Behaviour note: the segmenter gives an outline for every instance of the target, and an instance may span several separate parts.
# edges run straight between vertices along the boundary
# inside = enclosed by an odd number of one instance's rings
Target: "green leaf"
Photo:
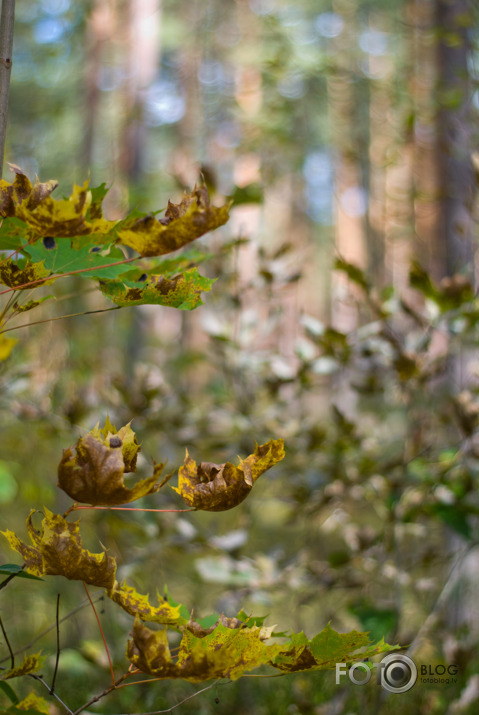
[[[92,269],[78,274],[82,278],[89,279],[93,278],[100,279],[114,279],[123,274],[129,269],[129,264],[105,267],[112,263],[125,260],[125,256],[119,248],[102,247],[102,251],[94,251],[99,245],[91,241],[89,236],[88,240],[74,247],[70,240],[56,240],[54,248],[46,248],[42,241],[32,245],[23,246],[22,251],[29,254],[34,261],[43,263],[44,268],[52,273],[59,274],[88,269]]]
[[[0,688],[9,699],[12,703],[17,704],[19,703],[19,699],[12,687],[6,682],[4,681],[0,681]]]
[[[3,220],[0,229],[0,250],[16,250],[20,249],[28,232],[28,228],[22,220],[14,217],[10,217]]]
[[[463,510],[454,505],[441,504],[437,504],[430,507],[431,512],[456,532],[468,540],[472,540],[472,532],[468,517],[469,515]]]
[[[43,581],[44,579],[29,573],[23,570],[22,567],[15,564],[5,564],[0,567],[0,574],[9,575],[15,574],[16,577]]]
[[[100,281],[100,288],[104,295],[120,306],[129,306],[147,304],[154,304],[177,308],[181,310],[191,310],[202,304],[201,293],[209,291],[213,285],[214,280],[201,276],[196,268],[192,268],[179,275],[172,278],[167,278],[162,275],[152,276],[146,282],[136,281]]]

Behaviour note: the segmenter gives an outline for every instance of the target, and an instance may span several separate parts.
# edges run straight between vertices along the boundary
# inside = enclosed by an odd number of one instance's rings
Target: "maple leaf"
[[[182,274],[169,278],[163,275],[150,275],[146,281],[110,280],[100,282],[100,290],[109,298],[119,306],[129,306],[145,304],[157,304],[189,311],[202,304],[201,293],[209,291],[213,285],[214,280],[201,276],[196,267],[187,270]]]
[[[151,606],[148,595],[139,594],[136,590],[125,583],[121,584],[116,581],[112,588],[107,591],[107,596],[131,615],[141,617],[141,620],[159,623],[164,625],[177,626],[183,625],[186,621],[180,614],[181,609],[181,605],[172,605],[165,599],[158,595],[159,606],[155,607]]]
[[[82,186],[74,185],[72,195],[67,199],[55,200],[48,196],[34,207],[24,203],[19,204],[15,209],[15,216],[22,219],[33,232],[32,242],[41,237],[69,237],[82,236],[90,234],[96,234],[96,239],[110,233],[116,225],[117,221],[109,221],[103,218],[95,218],[89,221],[87,215],[92,199],[91,191],[87,188],[90,182],[86,181]]]
[[[37,179],[33,186],[30,181],[20,168],[13,164],[9,164],[9,169],[15,173],[14,181],[11,184],[4,180],[0,180],[0,215],[7,217],[12,217],[16,215],[17,206],[23,205],[26,209],[33,210],[46,198],[47,198],[58,185],[58,181],[52,180],[42,183]]]
[[[282,439],[270,441],[262,445],[256,444],[254,453],[245,459],[240,459],[240,464],[236,466],[228,462],[221,464],[206,462],[196,463],[189,455],[187,450],[184,464],[179,470],[179,480],[177,488],[173,487],[175,491],[181,495],[186,504],[199,510],[214,511],[221,511],[230,509],[242,502],[248,495],[255,481],[266,471],[284,458],[284,443]]]
[[[4,711],[7,714],[12,713],[12,714],[20,712],[29,711],[36,714],[38,713],[46,715],[49,715],[50,711],[47,701],[33,693],[29,693],[24,699]]]
[[[42,663],[41,653],[26,655],[20,665],[9,669],[0,671],[0,680],[7,680],[16,677],[22,676],[36,671],[41,667]]]
[[[0,267],[0,283],[12,287],[16,287],[33,282],[48,276],[49,272],[44,266],[43,261],[36,263],[32,263],[23,259],[16,262],[9,258],[1,260]],[[42,285],[50,284],[53,281],[42,281]]]
[[[229,628],[220,623],[208,634],[198,637],[185,629],[178,651],[177,657],[173,658],[169,648],[166,630],[152,631],[142,624],[139,618],[136,618],[131,635],[132,639],[127,643],[127,657],[141,671],[161,679],[179,678],[194,682],[199,682],[216,678],[228,678],[235,680],[248,671],[268,662],[281,650],[281,645],[264,645],[261,635],[261,629],[257,627],[247,628]]]
[[[141,448],[129,423],[118,431],[108,421],[102,431],[97,426],[83,437],[79,438],[75,447],[65,449],[58,468],[58,486],[63,489],[73,500],[90,504],[111,506],[125,504],[157,491],[167,482],[171,474],[159,481],[160,474],[165,464],[159,463],[154,465],[154,472],[151,477],[141,480],[130,489],[124,485],[124,473],[135,471],[137,455]]]
[[[306,670],[315,670],[334,669],[337,663],[345,662],[349,663],[368,659],[374,655],[401,648],[401,646],[386,644],[383,639],[376,644],[371,644],[367,633],[353,631],[346,633],[339,633],[332,629],[329,625],[309,641],[303,632],[293,634],[290,642],[282,647],[282,651],[271,660],[271,665],[285,672],[296,672]],[[361,649],[360,653],[356,652]],[[366,650],[362,650],[366,646]]]
[[[36,576],[51,575],[61,575],[71,580],[81,580],[93,585],[110,588],[115,584],[116,563],[114,558],[109,556],[104,551],[100,554],[95,554],[83,549],[79,529],[79,521],[71,523],[66,521],[61,515],[54,514],[45,508],[45,515],[39,533],[33,526],[32,521],[33,509],[27,519],[27,527],[33,547],[21,542],[14,532],[8,530],[1,532],[7,539],[11,547],[22,555],[26,570]]]
[[[205,187],[196,187],[191,194],[186,194],[178,205],[169,201],[164,218],[159,220],[150,215],[137,220],[131,225],[126,224],[118,230],[118,236],[121,242],[137,251],[142,256],[156,256],[166,254],[176,250],[208,232],[213,230],[226,223],[229,217],[230,202],[218,208],[210,205],[208,192]]]

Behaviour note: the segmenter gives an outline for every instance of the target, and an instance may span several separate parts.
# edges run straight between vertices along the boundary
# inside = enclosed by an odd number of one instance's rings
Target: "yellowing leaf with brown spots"
[[[148,595],[139,594],[136,590],[125,583],[121,584],[115,582],[114,587],[107,592],[107,596],[120,606],[128,613],[134,616],[138,616],[144,621],[154,622],[165,625],[176,626],[182,625],[186,622],[184,618],[180,616],[181,605],[173,606],[165,599],[158,595],[159,606],[152,606],[149,601]]]
[[[163,219],[158,220],[151,215],[137,220],[130,226],[126,226],[118,231],[118,236],[121,242],[137,251],[142,256],[156,256],[166,254],[176,250],[208,232],[214,230],[228,221],[231,202],[217,208],[210,205],[208,192],[205,187],[196,187],[191,194],[185,196],[179,204],[169,202]]]
[[[202,304],[201,293],[209,291],[215,280],[199,275],[197,268],[186,269],[183,274],[169,278],[163,275],[151,275],[146,282],[122,280],[101,280],[100,289],[107,297],[120,306],[129,306],[147,304],[154,304],[177,308],[181,310],[191,310]]]
[[[155,464],[153,475],[136,483],[131,489],[124,484],[124,473],[136,470],[137,453],[140,449],[134,433],[129,424],[118,431],[108,422],[102,431],[97,426],[83,437],[79,438],[75,447],[65,448],[58,470],[58,486],[63,489],[73,500],[90,504],[111,506],[125,504],[157,491],[167,482],[171,475],[168,475],[160,481],[160,474],[165,465],[161,463]]]
[[[184,464],[179,470],[179,477],[178,488],[174,488],[188,505],[200,510],[219,511],[230,509],[243,501],[249,493],[254,483],[262,474],[284,458],[284,443],[282,439],[270,441],[262,445],[256,445],[254,453],[245,459],[241,459],[238,467],[230,463],[217,464],[209,462],[202,462],[197,465],[187,452]]]
[[[35,510],[31,512],[27,520],[27,526],[32,546],[25,544],[12,532],[8,530],[1,533],[6,537],[11,547],[22,555],[25,562],[26,570],[36,576],[51,575],[61,575],[72,580],[82,580],[89,584],[111,589],[115,583],[116,565],[115,559],[104,552],[95,554],[83,549],[79,529],[79,521],[73,522],[68,522],[60,515],[54,514],[45,508],[45,515],[41,525],[41,531],[37,531],[32,525],[32,516]]]
[[[117,222],[99,218],[87,220],[87,215],[92,199],[92,195],[88,188],[88,180],[82,186],[74,185],[72,194],[68,199],[54,200],[49,196],[43,199],[38,205],[33,208],[23,203],[15,208],[15,216],[23,220],[37,237],[72,237],[92,234],[103,235],[110,233],[114,228]]]
[[[22,676],[37,671],[42,665],[41,653],[27,655],[25,656],[21,664],[13,668],[0,671],[0,680],[7,680],[16,677]]]
[[[16,215],[16,208],[22,204],[26,209],[33,210],[46,198],[47,198],[58,185],[58,181],[52,180],[42,183],[37,180],[33,186],[30,181],[20,168],[13,164],[9,164],[10,170],[15,173],[14,181],[10,183],[4,180],[0,180],[0,215],[4,217],[12,217]]]
[[[33,263],[24,259],[16,261],[9,259],[2,259],[0,263],[0,283],[13,288],[25,285],[39,280],[49,275],[49,271],[44,267],[43,262]],[[41,285],[47,285],[54,281],[42,281]],[[31,286],[26,286],[25,290],[33,288]]]
[[[141,671],[161,679],[180,678],[194,683],[219,678],[228,678],[235,680],[248,671],[268,662],[280,652],[281,645],[265,645],[261,637],[261,629],[257,627],[249,628],[229,628],[219,623],[212,632],[201,637],[197,637],[185,629],[176,657],[171,656],[166,630],[154,631],[146,628],[137,617],[131,633],[132,637],[127,646],[127,657]]]

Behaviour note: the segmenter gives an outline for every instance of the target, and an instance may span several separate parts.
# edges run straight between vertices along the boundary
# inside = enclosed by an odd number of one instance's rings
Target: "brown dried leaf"
[[[240,463],[237,467],[231,463],[216,464],[209,462],[201,462],[198,466],[186,451],[185,463],[179,470],[179,481],[178,488],[174,488],[182,497],[188,505],[200,510],[215,511],[222,511],[232,508],[243,501],[260,475],[284,458],[284,444],[283,439],[269,441],[261,446],[256,444],[254,453],[244,460],[240,459]]]
[[[124,485],[124,472],[135,471],[137,455],[140,449],[134,433],[129,424],[117,431],[108,421],[102,431],[97,426],[83,437],[78,440],[74,451],[73,447],[65,449],[58,470],[58,486],[76,501],[97,505],[113,506],[128,503],[159,490],[171,475],[159,482],[161,472],[165,464],[159,463],[154,465],[154,472],[151,477],[141,480],[130,489]]]

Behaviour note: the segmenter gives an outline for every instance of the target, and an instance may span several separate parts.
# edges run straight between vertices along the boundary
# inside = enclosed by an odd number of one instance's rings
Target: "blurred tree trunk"
[[[126,0],[120,9],[121,25],[124,30],[124,41],[119,60],[122,64],[121,68],[125,81],[122,92],[122,118],[119,135],[118,160],[118,179],[127,195],[137,185],[143,175],[145,144],[145,132],[144,113],[145,91],[154,80],[158,72],[160,53],[159,27],[161,16],[161,5],[159,0]],[[128,329],[125,339],[125,372],[127,384],[131,381],[144,344],[144,323],[142,310],[130,311]]]
[[[467,270],[471,274],[473,253],[473,229],[472,212],[475,190],[475,180],[472,162],[470,100],[472,88],[468,66],[468,58],[471,52],[470,31],[473,24],[471,7],[467,0],[436,0],[435,17],[438,36],[437,58],[438,70],[438,109],[436,117],[437,135],[437,146],[441,207],[441,236],[444,243],[444,274],[449,275]]]

